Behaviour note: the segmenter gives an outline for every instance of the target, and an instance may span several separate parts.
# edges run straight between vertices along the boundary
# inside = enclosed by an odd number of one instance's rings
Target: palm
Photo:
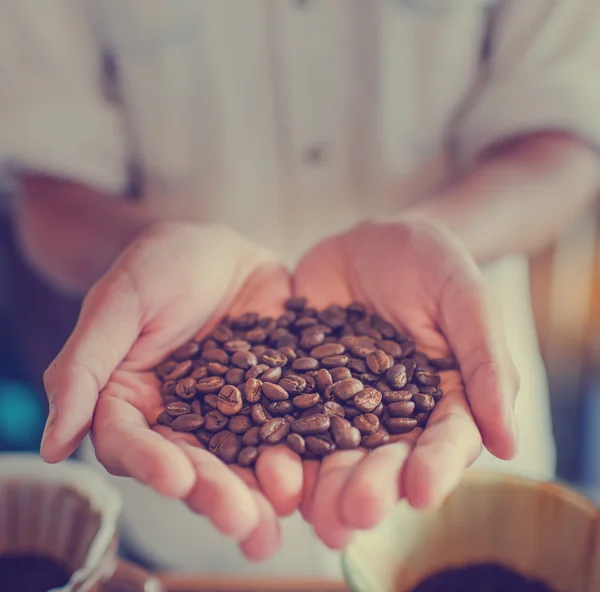
[[[419,349],[431,357],[446,357],[453,350],[460,362],[462,375],[457,371],[442,373],[442,385],[445,395],[432,414],[425,431],[418,430],[369,454],[361,450],[339,452],[326,459],[320,466],[311,462],[305,477],[313,486],[304,497],[302,508],[306,518],[314,524],[316,532],[330,546],[341,548],[347,544],[354,528],[368,528],[376,525],[401,497],[406,497],[414,506],[421,507],[438,503],[455,484],[464,468],[476,459],[481,449],[483,435],[485,444],[499,457],[511,457],[514,445],[512,435],[507,433],[505,399],[515,386],[510,384],[512,367],[502,348],[501,340],[490,328],[490,317],[478,273],[474,265],[455,242],[441,230],[428,223],[365,224],[347,234],[325,241],[313,249],[301,262],[295,274],[295,292],[308,296],[314,306],[362,301],[415,340]]]

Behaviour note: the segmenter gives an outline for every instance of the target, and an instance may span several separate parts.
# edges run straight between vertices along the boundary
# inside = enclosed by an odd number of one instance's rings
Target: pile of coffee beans
[[[415,349],[415,344],[377,314],[369,314],[362,303],[354,303],[345,308],[334,305],[321,310],[308,307],[305,298],[294,298],[286,302],[286,310],[279,318],[261,317],[253,311],[236,318],[225,318],[205,340],[185,343],[155,369],[161,385],[164,409],[156,421],[177,431],[194,433],[200,442],[225,462],[250,467],[266,446],[284,443],[306,459],[320,458],[338,449],[375,448],[426,424],[429,416],[442,395],[438,371],[455,368],[454,358],[431,359]]]
[[[451,569],[432,575],[416,587],[412,592],[543,592],[553,592],[545,584],[539,581],[527,578],[520,574],[503,566],[495,564],[482,564]]]

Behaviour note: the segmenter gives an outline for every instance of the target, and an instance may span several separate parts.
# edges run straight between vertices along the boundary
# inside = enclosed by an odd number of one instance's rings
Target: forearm
[[[492,150],[470,171],[417,207],[414,211],[434,217],[444,223],[461,238],[477,261],[483,263],[508,254],[517,253],[533,254],[548,244],[584,212],[596,198],[600,187],[600,160],[595,152],[583,143],[567,135],[546,133],[528,136],[507,143]]]
[[[136,205],[71,181],[34,174],[26,174],[20,180],[20,191],[15,202],[14,217],[18,240],[27,258],[34,268],[50,282],[61,290],[82,294],[106,271],[123,249],[154,221],[151,217]]]

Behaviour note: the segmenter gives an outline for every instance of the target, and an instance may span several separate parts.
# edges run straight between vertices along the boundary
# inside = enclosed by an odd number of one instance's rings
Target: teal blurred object
[[[44,426],[46,415],[45,403],[38,393],[25,382],[16,380],[0,380],[0,451],[38,451]]]

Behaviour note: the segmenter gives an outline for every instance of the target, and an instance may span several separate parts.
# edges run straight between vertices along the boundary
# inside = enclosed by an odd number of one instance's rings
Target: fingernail
[[[40,448],[43,453],[43,451],[45,442],[47,438],[53,430],[56,422],[57,416],[57,408],[55,404],[50,404],[49,411],[47,421],[44,430],[43,434]]]

